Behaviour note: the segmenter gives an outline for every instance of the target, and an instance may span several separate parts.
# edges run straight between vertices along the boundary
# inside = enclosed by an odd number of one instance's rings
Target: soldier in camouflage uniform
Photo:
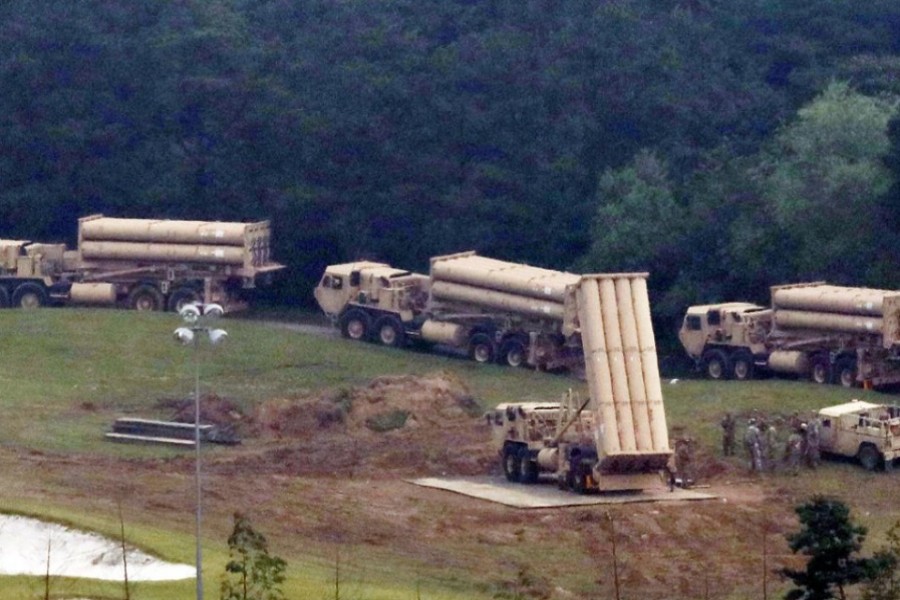
[[[694,440],[690,437],[684,436],[676,439],[675,444],[675,465],[676,471],[681,479],[681,484],[683,488],[690,487],[694,482],[693,455],[693,450]]]
[[[793,430],[787,441],[785,451],[785,462],[788,470],[793,476],[798,474],[802,456],[804,444],[803,437],[804,439],[805,425],[801,425],[798,428]]]
[[[744,444],[748,457],[750,472],[760,472],[762,469],[761,435],[755,418],[750,418],[744,438]]]
[[[735,436],[736,420],[731,412],[726,412],[720,423],[722,430],[722,440],[723,456],[733,456],[735,452]]]

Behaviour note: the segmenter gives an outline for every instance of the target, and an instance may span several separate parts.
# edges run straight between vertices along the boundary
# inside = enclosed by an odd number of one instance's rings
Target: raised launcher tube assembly
[[[580,492],[595,490],[607,491],[657,488],[663,483],[660,475],[671,455],[646,283],[647,273],[582,275],[566,291],[574,300],[583,347],[590,399],[576,409],[573,402],[530,404],[502,404],[489,416],[495,442],[508,480],[528,483],[536,481],[540,472],[552,473],[561,487]]]

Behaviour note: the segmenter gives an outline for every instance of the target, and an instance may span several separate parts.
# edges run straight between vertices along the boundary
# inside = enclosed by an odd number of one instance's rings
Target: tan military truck
[[[575,307],[581,329],[589,396],[584,402],[570,392],[561,402],[501,404],[487,415],[492,431],[492,440],[508,480],[533,484],[542,473],[555,479],[560,488],[583,493],[592,491],[641,490],[663,486],[662,474],[671,456],[646,285],[646,274],[611,274],[607,275],[584,275],[576,286]]]
[[[402,347],[413,341],[433,345],[437,344],[464,351],[474,360],[481,363],[496,362],[515,367],[526,365],[546,369],[580,366],[583,362],[580,333],[574,308],[574,289],[582,276],[479,256],[473,251],[431,258],[429,275],[415,273],[380,263],[364,261],[327,266],[313,294],[322,310],[346,338],[389,346]]]
[[[900,382],[900,292],[872,289],[835,286],[819,282],[771,287],[771,307],[766,307],[744,302],[734,302],[693,306],[687,310],[679,334],[682,345],[698,367],[711,379],[750,379],[758,371],[790,374],[808,378],[817,383],[834,383],[849,387],[861,384],[877,386]]]
[[[51,304],[81,304],[116,305],[141,310],[178,310],[185,304],[196,301],[215,302],[230,310],[244,307],[242,290],[252,288],[284,266],[270,259],[270,230],[268,221],[241,223],[115,218],[94,215],[78,219],[78,248],[69,251],[64,244],[33,243],[25,240],[0,240],[0,307],[12,306],[30,308]]]
[[[848,403],[821,409],[818,414],[820,426],[820,450],[824,453],[847,457],[855,457],[864,468],[871,471],[881,466],[886,470],[892,470],[895,458],[900,457],[900,406],[877,404],[855,400]]]

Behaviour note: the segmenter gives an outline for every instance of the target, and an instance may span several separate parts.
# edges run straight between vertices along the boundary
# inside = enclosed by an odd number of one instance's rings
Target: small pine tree
[[[888,545],[873,556],[869,579],[863,594],[863,600],[900,600],[900,521],[897,521],[887,533]]]
[[[282,600],[284,596],[280,588],[284,580],[286,562],[280,558],[269,554],[266,537],[254,530],[248,518],[239,512],[234,514],[234,527],[228,541],[230,559],[226,566],[221,586],[220,600]]]
[[[816,497],[811,501],[795,508],[802,527],[799,532],[787,534],[788,544],[794,553],[800,552],[809,557],[804,571],[784,568],[781,573],[792,580],[796,587],[785,595],[786,600],[828,600],[834,598],[846,599],[846,587],[864,580],[872,567],[871,559],[854,558],[859,551],[867,533],[866,528],[851,523],[848,507],[840,501],[823,497]]]

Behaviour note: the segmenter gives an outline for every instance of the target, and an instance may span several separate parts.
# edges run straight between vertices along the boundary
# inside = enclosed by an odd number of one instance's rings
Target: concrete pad
[[[708,500],[717,498],[714,495],[678,488],[671,492],[666,487],[638,492],[610,492],[581,495],[568,491],[559,490],[553,481],[542,481],[534,485],[526,485],[508,482],[504,477],[476,477],[444,478],[422,478],[408,481],[416,485],[444,490],[517,508],[546,508],[643,502]]]

